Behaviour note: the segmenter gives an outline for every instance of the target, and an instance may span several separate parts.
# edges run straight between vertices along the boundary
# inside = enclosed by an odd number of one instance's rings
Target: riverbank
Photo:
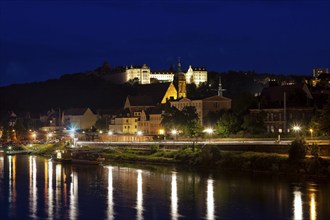
[[[165,150],[161,149],[157,146],[153,146],[148,150],[140,150],[125,148],[116,148],[98,149],[101,156],[105,158],[104,165],[116,162],[123,163],[150,164],[175,165],[182,165],[190,168],[197,169],[236,171],[251,172],[263,172],[275,174],[310,176],[317,176],[330,178],[330,158],[319,158],[310,157],[300,160],[289,160],[288,156],[284,154],[264,153],[244,151],[227,151],[221,150],[214,146],[194,147],[194,148],[186,146],[178,150]],[[33,149],[33,154],[48,157],[54,154],[56,150],[65,148],[65,146],[58,143],[55,144],[27,146],[23,149]],[[96,148],[91,149],[84,146],[84,150],[96,151]]]

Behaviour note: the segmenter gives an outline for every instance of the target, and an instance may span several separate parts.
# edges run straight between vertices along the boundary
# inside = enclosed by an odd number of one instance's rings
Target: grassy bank
[[[183,147],[179,150],[167,150],[159,149],[157,145],[148,150],[137,150],[125,148],[100,149],[101,155],[106,159],[105,163],[109,163],[118,162],[122,163],[153,164],[178,164],[197,169],[220,170],[253,171],[251,172],[264,172],[294,175],[305,175],[330,177],[330,159],[309,157],[301,160],[289,160],[288,156],[284,155],[269,153],[248,152],[238,151],[224,151],[220,150],[215,146],[196,147],[192,148],[188,146]],[[42,145],[36,145],[32,146],[36,155],[48,156],[53,155],[56,149],[64,149],[64,145],[58,144],[46,144]],[[27,146],[26,149],[31,149],[31,146]]]

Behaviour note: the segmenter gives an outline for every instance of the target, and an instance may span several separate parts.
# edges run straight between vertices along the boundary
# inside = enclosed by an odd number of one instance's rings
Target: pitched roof
[[[137,86],[137,94],[135,95],[142,96],[149,96],[154,104],[152,105],[155,105],[161,103],[171,83],[172,82],[168,82],[169,83],[146,84]]]
[[[231,101],[231,99],[223,96],[216,96],[218,95],[209,97],[203,99],[203,101]]]
[[[88,108],[72,108],[70,109],[64,110],[64,114],[67,115],[82,115],[86,112]]]
[[[313,98],[309,90],[305,84],[295,84],[297,85],[292,85],[276,86],[264,88],[262,92],[261,91],[261,96],[267,100],[271,106],[275,104],[280,104],[284,102],[284,92],[286,93],[287,105],[298,106],[305,105],[306,99],[313,99]]]
[[[136,96],[128,96],[127,99],[129,100],[130,106],[153,106],[155,104],[152,97],[147,95],[138,95]]]

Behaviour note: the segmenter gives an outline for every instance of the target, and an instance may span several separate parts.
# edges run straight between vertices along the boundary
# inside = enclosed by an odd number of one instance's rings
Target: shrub
[[[297,139],[293,141],[292,140],[291,146],[289,150],[289,159],[291,160],[295,160],[304,159],[306,155],[307,151],[307,147],[306,143],[304,139]]]
[[[318,145],[316,144],[312,144],[311,149],[310,147],[311,151],[311,155],[316,158],[320,157],[319,156],[320,149]]]

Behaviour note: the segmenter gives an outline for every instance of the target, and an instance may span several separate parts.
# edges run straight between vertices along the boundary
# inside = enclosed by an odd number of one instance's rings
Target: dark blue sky
[[[188,0],[144,1],[84,1],[80,0],[34,1],[29,0],[19,1],[12,0],[6,1],[0,0],[0,85],[37,81],[58,77],[66,73],[82,72],[94,69],[107,60],[111,66],[147,64],[153,69],[166,69],[177,62],[177,57],[181,57],[184,68],[190,64],[205,67],[209,70],[221,71],[232,70],[253,70],[260,72],[310,75],[313,67],[330,67],[330,2],[317,0],[303,1],[201,1]]]

